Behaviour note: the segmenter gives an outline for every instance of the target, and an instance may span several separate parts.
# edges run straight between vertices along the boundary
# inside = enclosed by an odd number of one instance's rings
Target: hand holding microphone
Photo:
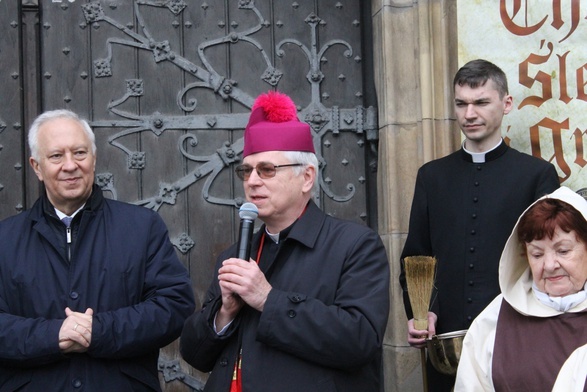
[[[244,303],[259,311],[263,311],[264,305],[268,295],[272,288],[265,276],[256,263],[244,263],[240,260],[250,261],[251,245],[254,226],[254,221],[258,215],[258,208],[252,203],[245,203],[240,207],[239,214],[241,220],[239,238],[237,246],[237,259],[231,258],[224,261],[222,266],[219,270],[219,279],[222,292],[222,305],[219,315],[223,320],[226,319],[230,320],[234,318]]]

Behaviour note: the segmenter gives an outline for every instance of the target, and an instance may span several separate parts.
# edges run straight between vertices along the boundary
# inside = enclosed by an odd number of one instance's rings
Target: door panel
[[[5,216],[12,215],[22,210],[24,203],[24,181],[26,161],[24,154],[23,123],[23,96],[22,85],[23,81],[21,64],[22,58],[20,49],[22,45],[21,36],[22,26],[19,15],[20,10],[17,2],[11,1],[0,2],[0,24],[3,28],[2,35],[0,39],[0,78],[1,82],[0,105],[0,168],[0,208]]]

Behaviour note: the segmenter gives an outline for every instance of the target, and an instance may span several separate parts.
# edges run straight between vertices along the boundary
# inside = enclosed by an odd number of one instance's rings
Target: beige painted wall
[[[407,323],[398,281],[399,271],[399,258],[408,230],[409,214],[417,170],[425,162],[444,156],[458,148],[460,144],[460,132],[454,121],[452,101],[452,79],[457,69],[457,41],[456,0],[372,0],[372,7],[375,83],[377,91],[379,114],[379,150],[378,195],[379,231],[388,251],[391,267],[391,310],[384,344],[385,392],[423,390],[420,357],[420,352],[407,344]]]

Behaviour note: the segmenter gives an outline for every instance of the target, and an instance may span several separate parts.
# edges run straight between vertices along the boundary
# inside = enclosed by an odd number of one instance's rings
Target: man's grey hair
[[[318,194],[320,188],[319,181],[319,163],[317,158],[315,154],[310,152],[290,151],[284,151],[284,155],[290,162],[295,163],[300,163],[314,167],[316,174],[312,190],[311,195],[314,196]],[[296,175],[303,174],[304,169],[303,165],[298,167],[292,167]]]
[[[95,155],[96,151],[95,136],[91,128],[86,120],[82,119],[75,113],[71,111],[62,109],[44,112],[35,119],[30,128],[28,134],[28,142],[32,158],[39,163],[40,158],[39,153],[38,136],[39,128],[48,121],[60,118],[66,118],[79,122],[91,143],[92,154]]]

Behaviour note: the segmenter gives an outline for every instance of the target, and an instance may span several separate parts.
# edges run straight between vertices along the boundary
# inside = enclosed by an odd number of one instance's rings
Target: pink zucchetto
[[[243,158],[251,154],[268,151],[299,151],[315,153],[310,126],[306,123],[299,121],[295,104],[289,96],[278,92],[270,91],[268,93],[260,95],[254,102],[251,115],[244,134],[244,141]]]

